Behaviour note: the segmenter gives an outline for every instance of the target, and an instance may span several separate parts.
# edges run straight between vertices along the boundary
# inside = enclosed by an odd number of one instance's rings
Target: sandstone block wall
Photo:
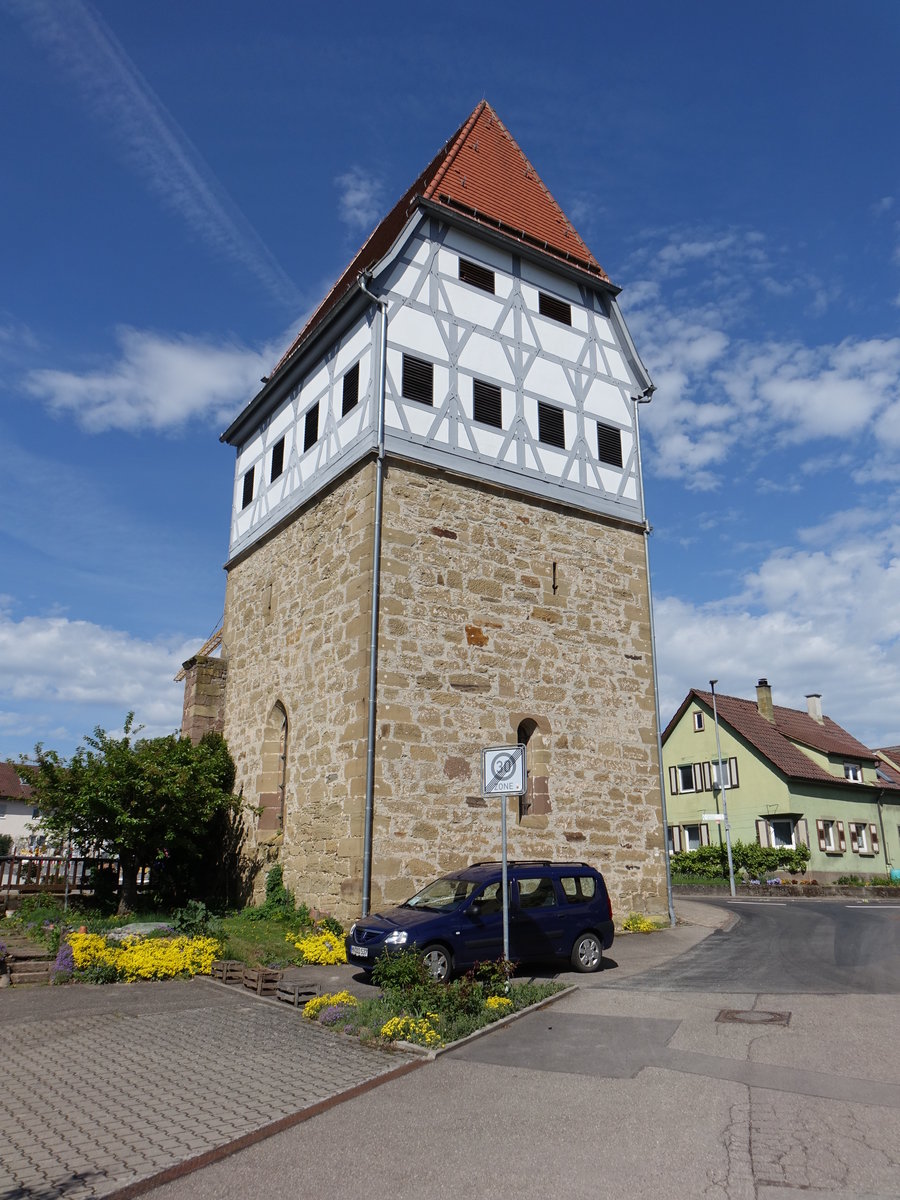
[[[207,732],[222,732],[224,720],[226,666],[223,659],[197,655],[184,664],[185,671],[183,711],[181,733],[197,744]]]
[[[524,803],[508,799],[509,856],[586,860],[607,876],[618,920],[634,911],[663,915],[666,906],[647,589],[642,533],[615,523],[422,468],[390,462],[385,480],[373,853],[372,907],[401,900],[436,873],[500,855],[500,801],[481,799],[481,748],[515,742],[519,730],[533,730],[529,765],[538,783]],[[224,638],[228,666],[225,731],[248,803],[267,790],[261,760],[268,714],[279,701],[288,715],[284,833],[270,843],[298,897],[346,920],[359,914],[361,884],[374,469],[370,463],[353,472],[229,570]]]

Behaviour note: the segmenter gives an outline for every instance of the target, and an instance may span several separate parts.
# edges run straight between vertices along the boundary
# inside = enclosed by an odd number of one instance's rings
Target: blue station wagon
[[[447,980],[480,961],[500,958],[503,952],[502,871],[500,862],[485,862],[439,878],[397,907],[358,919],[345,939],[348,962],[370,972],[381,954],[413,946],[417,947],[434,979]],[[602,969],[602,952],[613,946],[614,930],[609,896],[601,873],[585,863],[553,863],[548,861],[508,862],[510,959],[518,963],[567,959],[576,971],[591,972]]]

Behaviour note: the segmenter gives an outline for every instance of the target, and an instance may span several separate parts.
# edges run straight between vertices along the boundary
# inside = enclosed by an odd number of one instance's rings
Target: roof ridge
[[[431,199],[436,189],[465,142],[470,131],[486,107],[496,120],[496,114],[488,103],[486,99],[482,99],[461,127],[446,154],[443,161],[426,187],[422,194],[425,199]]]

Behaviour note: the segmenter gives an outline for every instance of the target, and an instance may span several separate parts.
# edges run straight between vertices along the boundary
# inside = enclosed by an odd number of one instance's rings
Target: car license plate
[[[364,947],[351,946],[350,951],[352,955],[360,957],[368,957],[368,949]]]

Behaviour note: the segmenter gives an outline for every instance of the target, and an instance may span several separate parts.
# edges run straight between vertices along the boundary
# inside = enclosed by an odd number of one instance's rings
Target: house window
[[[541,443],[565,449],[565,438],[564,415],[562,409],[554,405],[538,401],[538,438]]]
[[[571,304],[542,292],[539,295],[539,310],[540,314],[563,324],[571,326]]]
[[[825,818],[816,821],[818,844],[820,850],[826,854],[839,855],[845,851],[845,841],[842,822]]]
[[[284,456],[285,440],[283,436],[274,446],[272,452],[270,478],[270,482],[274,482],[283,473],[284,465]]]
[[[343,375],[342,408],[342,416],[346,416],[358,403],[359,395],[359,363],[357,362]]]
[[[433,405],[433,363],[404,354],[402,370],[402,394],[404,398],[413,400],[428,405]]]
[[[307,412],[305,416],[304,433],[304,452],[308,451],[318,440],[319,410],[319,402],[317,401]]]
[[[672,789],[674,794],[693,792],[701,789],[696,778],[695,764],[683,764],[671,768],[671,779]]]
[[[473,417],[475,421],[502,429],[502,412],[501,389],[497,386],[478,379],[473,379]]]
[[[776,847],[795,848],[795,827],[793,819],[774,819],[769,822],[770,830],[770,845]]]
[[[600,461],[618,467],[622,466],[622,453],[621,430],[597,421],[597,435],[598,457]]]
[[[682,825],[682,848],[689,851],[699,849],[702,843],[701,836],[701,826],[698,824]]]
[[[844,763],[844,778],[849,781],[859,783],[863,783],[861,764],[853,763]]]
[[[473,262],[459,258],[459,279],[493,295],[495,291],[495,275],[493,271]]]
[[[704,714],[698,710],[693,713],[693,728],[695,732],[700,732],[704,730]]]
[[[849,829],[852,852],[860,855],[873,857],[879,853],[879,846],[877,829],[874,824],[858,823],[850,822]]]
[[[251,467],[244,475],[243,479],[242,496],[242,509],[244,509],[251,503],[253,496],[255,468]]]

